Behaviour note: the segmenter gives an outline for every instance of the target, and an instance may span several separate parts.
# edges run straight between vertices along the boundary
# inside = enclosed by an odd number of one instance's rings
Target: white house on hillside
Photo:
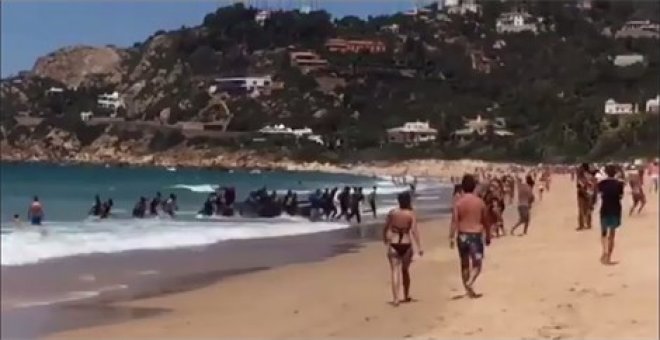
[[[534,33],[538,33],[538,19],[535,18],[530,14],[526,12],[508,12],[500,15],[496,23],[496,29],[498,33],[518,33],[522,32],[527,31]]]
[[[418,121],[414,122],[406,122],[403,126],[392,128],[387,130],[388,140],[390,143],[409,144],[415,144],[435,141],[437,137],[438,131],[437,129],[431,128],[429,122],[421,122]]]
[[[636,104],[628,103],[617,103],[614,99],[610,98],[605,102],[604,109],[604,113],[610,115],[624,115],[636,113],[638,109]]]
[[[648,113],[653,113],[657,114],[660,113],[660,95],[657,95],[655,98],[649,99],[646,103],[645,111]]]
[[[639,54],[627,54],[623,55],[618,55],[613,59],[613,63],[615,66],[624,67],[630,66],[639,63],[643,63],[646,61],[644,56]]]
[[[116,110],[121,107],[124,107],[124,100],[120,97],[119,93],[115,91],[116,92],[110,93],[105,93],[98,96],[97,103],[101,108],[110,109]]]
[[[256,23],[260,25],[261,26],[263,26],[268,19],[269,19],[271,15],[270,11],[265,10],[261,10],[256,14],[254,19]]]
[[[64,90],[62,88],[58,87],[51,87],[46,91],[46,95],[60,94],[63,93]]]
[[[445,8],[447,9],[447,13],[451,14],[455,14],[464,15],[468,13],[481,14],[481,7],[476,0],[460,0],[462,1],[455,0],[457,1],[451,1],[445,2]]]
[[[234,92],[248,93],[252,94],[257,93],[268,92],[273,89],[274,82],[270,76],[260,76],[256,77],[231,77],[217,78],[214,80],[214,84],[209,87],[208,92],[211,94],[221,91]]]
[[[85,122],[90,120],[93,116],[93,113],[90,111],[83,111],[85,112],[81,112],[80,115],[81,120]]]

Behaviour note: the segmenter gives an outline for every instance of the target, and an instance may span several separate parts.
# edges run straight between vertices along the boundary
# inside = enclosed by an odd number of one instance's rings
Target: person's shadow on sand
[[[464,298],[478,299],[479,298],[483,297],[483,294],[480,294],[476,293],[473,295],[465,294],[461,294],[453,296],[449,299],[454,301],[456,300],[460,300]]]

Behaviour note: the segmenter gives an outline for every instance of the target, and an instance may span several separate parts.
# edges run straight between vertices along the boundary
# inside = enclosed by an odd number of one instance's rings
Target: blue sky
[[[138,41],[142,41],[151,34],[160,29],[174,29],[183,25],[192,26],[201,23],[205,14],[214,11],[217,7],[235,2],[230,0],[201,1],[193,0],[67,0],[1,0],[0,4],[1,8],[0,29],[0,44],[1,76],[5,77],[32,67],[37,58],[64,46],[80,44],[129,46]],[[363,16],[393,13],[410,9],[418,1],[412,0],[316,0],[312,1],[336,16],[353,15]],[[302,0],[250,0],[259,7],[268,4],[290,8],[300,6]]]

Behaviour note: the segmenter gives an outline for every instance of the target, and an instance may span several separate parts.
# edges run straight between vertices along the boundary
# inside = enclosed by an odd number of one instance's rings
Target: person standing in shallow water
[[[33,201],[28,209],[28,219],[32,225],[37,226],[41,226],[44,214],[44,210],[42,205],[37,196],[34,196]]]
[[[377,217],[376,200],[376,194],[377,188],[378,187],[374,186],[372,191],[368,196],[368,200],[372,213],[374,219],[378,218]]]
[[[481,271],[484,257],[484,243],[489,246],[491,234],[486,219],[486,206],[483,200],[478,196],[474,192],[477,183],[475,178],[468,174],[463,177],[461,184],[463,191],[462,195],[455,202],[452,215],[452,219],[449,238],[450,242],[450,248],[454,248],[455,241],[458,249],[460,261],[462,283],[466,291],[466,295],[471,298],[477,298],[481,296],[474,291],[473,286]]]
[[[411,282],[409,269],[413,256],[415,246],[420,257],[424,254],[421,246],[420,237],[415,214],[412,207],[411,197],[409,193],[405,192],[398,195],[397,199],[399,204],[399,208],[393,210],[388,214],[383,232],[383,241],[387,250],[387,257],[390,265],[391,273],[391,285],[393,298],[392,305],[398,306],[399,302],[411,302],[410,289]],[[403,287],[403,300],[399,300],[399,292]]]
[[[614,178],[616,174],[616,168],[612,165],[608,165],[605,170],[607,178],[598,183],[598,191],[601,195],[600,219],[601,225],[601,241],[603,250],[600,261],[606,265],[616,264],[611,259],[612,254],[614,247],[614,242],[617,228],[621,225],[622,206],[621,202],[624,192],[624,183]]]

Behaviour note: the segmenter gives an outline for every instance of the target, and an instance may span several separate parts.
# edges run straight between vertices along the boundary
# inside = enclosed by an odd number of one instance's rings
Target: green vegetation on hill
[[[306,15],[297,11],[274,12],[262,26],[254,20],[257,10],[239,4],[221,8],[205,17],[200,26],[167,32],[159,31],[142,43],[136,43],[128,52],[121,89],[127,90],[142,80],[145,87],[134,96],[144,107],[131,114],[131,119],[154,120],[165,109],[170,109],[170,122],[204,119],[199,115],[211,99],[206,92],[210,79],[220,76],[237,76],[251,74],[271,74],[284,83],[286,88],[269,96],[232,98],[229,102],[234,118],[229,126],[232,131],[254,131],[267,124],[282,123],[297,127],[308,126],[329,139],[341,138],[345,144],[336,151],[305,144],[271,145],[274,150],[287,150],[294,156],[327,160],[411,157],[478,157],[490,159],[515,158],[522,160],[569,160],[581,157],[602,158],[658,153],[658,115],[640,115],[616,124],[604,124],[603,103],[609,98],[641,105],[660,92],[660,47],[657,39],[615,39],[602,33],[607,27],[614,33],[628,20],[641,19],[660,21],[658,2],[642,1],[594,0],[592,10],[579,10],[573,1],[482,1],[483,15],[446,15],[433,6],[427,20],[402,15],[370,17],[365,20],[352,16],[333,20],[328,13],[319,10]],[[37,115],[58,115],[63,119],[77,120],[80,111],[93,109],[96,94],[113,89],[100,80],[67,92],[57,100],[43,97],[43,93],[54,81],[38,78],[21,89],[31,100],[27,103],[3,94],[2,109],[3,119],[22,111]],[[432,145],[409,149],[384,144],[384,130],[416,119],[427,120],[439,131],[440,139]],[[345,80],[345,86],[323,93],[315,74],[303,74],[288,62],[288,49],[313,50],[330,61],[330,69],[325,76],[336,76]],[[505,140],[489,134],[468,144],[452,141],[449,133],[462,127],[465,118],[474,118],[478,113],[485,118],[504,117],[514,137]],[[522,7],[533,15],[544,19],[540,33],[498,34],[495,30],[496,19],[501,13]],[[325,40],[335,37],[382,40],[389,49],[383,54],[332,55],[324,47]],[[615,54],[639,53],[645,56],[648,63],[621,68],[611,64]],[[180,135],[158,135],[152,146],[160,150],[185,141]],[[471,54],[481,52],[491,60],[489,73],[473,70]],[[206,138],[196,138],[186,143],[210,145]],[[237,139],[234,146],[258,147]],[[398,32],[384,29],[397,24]]]

